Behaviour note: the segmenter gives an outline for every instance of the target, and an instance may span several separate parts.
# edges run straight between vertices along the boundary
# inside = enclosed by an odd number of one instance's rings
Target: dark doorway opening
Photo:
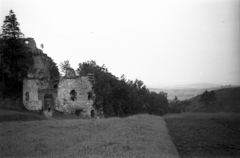
[[[52,94],[45,94],[44,97],[44,106],[43,110],[48,110],[49,111],[53,110],[54,106],[54,99]]]
[[[94,110],[91,110],[91,118],[94,118],[95,114]]]
[[[82,110],[76,110],[75,113],[75,115],[80,116],[82,112]]]

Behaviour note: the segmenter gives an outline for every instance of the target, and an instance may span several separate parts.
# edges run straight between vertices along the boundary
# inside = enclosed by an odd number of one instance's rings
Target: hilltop
[[[216,100],[208,104],[207,105],[202,102],[199,101],[201,95],[199,95],[187,100],[191,101],[191,104],[185,107],[185,111],[190,112],[234,112],[239,113],[240,111],[240,87],[234,87],[232,88],[224,88],[216,90],[213,90],[215,94],[216,98]]]

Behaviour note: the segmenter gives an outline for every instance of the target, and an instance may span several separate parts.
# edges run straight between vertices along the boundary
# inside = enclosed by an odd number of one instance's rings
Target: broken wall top
[[[29,69],[28,76],[28,78],[42,79],[47,78],[45,79],[50,79],[49,63],[46,53],[45,55],[42,50],[37,48],[36,43],[34,39],[35,38],[25,38],[27,39],[23,39],[23,41],[25,44],[29,49],[29,50],[32,54],[32,55],[34,62],[33,66]]]
[[[73,79],[77,78],[75,71],[73,68],[66,68],[65,75],[63,78]]]

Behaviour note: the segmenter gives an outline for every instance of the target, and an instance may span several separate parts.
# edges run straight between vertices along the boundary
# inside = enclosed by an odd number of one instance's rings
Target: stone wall
[[[33,79],[24,79],[23,84],[23,103],[25,107],[29,110],[33,110],[32,111],[36,110],[40,110],[42,107],[42,101],[40,100],[38,100],[38,81]]]
[[[26,38],[21,40],[23,40],[23,41],[30,50],[31,51],[35,51],[35,49],[37,49],[36,43],[34,39],[35,38]]]
[[[57,105],[56,106],[56,110],[67,113],[72,113],[78,110],[82,111],[82,115],[90,116],[91,114],[91,110],[93,110],[92,104],[93,106],[93,101],[88,99],[88,93],[92,91],[92,85],[88,77],[78,77],[74,79],[66,78],[60,80],[58,87],[57,102],[56,100]],[[75,92],[76,94],[74,99],[70,92]]]
[[[46,94],[50,94],[53,96],[54,102],[55,102],[57,95],[57,89],[49,89],[49,84],[46,80],[30,79],[24,79],[23,84],[23,103],[26,108],[33,111],[36,110],[41,110],[44,105],[44,97]],[[52,105],[52,109],[54,109],[56,105]]]
[[[27,109],[32,111],[37,110],[42,110],[42,108],[46,110],[45,105],[45,95],[52,95],[53,99],[53,105],[51,105],[51,109],[54,109],[61,112],[68,113],[74,113],[77,111],[81,111],[81,115],[84,116],[91,116],[91,111],[94,110],[93,106],[93,102],[94,102],[92,98],[89,98],[89,92],[92,92],[92,84],[89,79],[88,77],[77,77],[75,78],[64,78],[60,80],[59,84],[57,89],[49,88],[49,84],[47,80],[31,79],[24,79],[23,84],[23,103],[24,105]]]
[[[28,78],[24,79],[23,86],[23,103],[25,107],[29,110],[47,110],[49,106],[53,109],[66,113],[73,113],[77,111],[81,111],[81,115],[86,116],[91,116],[91,111],[95,109],[93,109],[93,99],[88,96],[90,91],[92,95],[92,88],[93,80],[92,75],[79,77],[80,76],[76,76],[74,69],[70,68],[66,69],[66,75],[62,79],[52,80],[50,72],[50,60],[46,54],[44,54],[42,50],[37,48],[35,42],[33,38],[22,39],[32,53],[34,62],[28,73]]]
[[[25,38],[27,39],[22,39],[22,40],[25,44],[29,50],[32,54],[32,55],[34,62],[33,66],[30,69],[28,73],[28,78],[50,78],[49,63],[46,53],[45,55],[42,50],[37,48],[35,41],[33,38]]]

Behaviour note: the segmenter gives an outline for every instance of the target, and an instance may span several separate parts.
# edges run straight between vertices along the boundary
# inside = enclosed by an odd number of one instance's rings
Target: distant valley
[[[200,83],[198,84],[181,85],[173,86],[155,86],[158,88],[149,88],[149,90],[157,93],[162,92],[164,92],[168,94],[168,100],[172,100],[176,97],[175,96],[179,99],[177,100],[184,100],[192,98],[198,95],[203,93],[203,92],[207,90],[208,91],[216,90],[224,88],[236,87],[240,87],[239,86],[229,85],[222,86],[220,85],[204,83]]]

